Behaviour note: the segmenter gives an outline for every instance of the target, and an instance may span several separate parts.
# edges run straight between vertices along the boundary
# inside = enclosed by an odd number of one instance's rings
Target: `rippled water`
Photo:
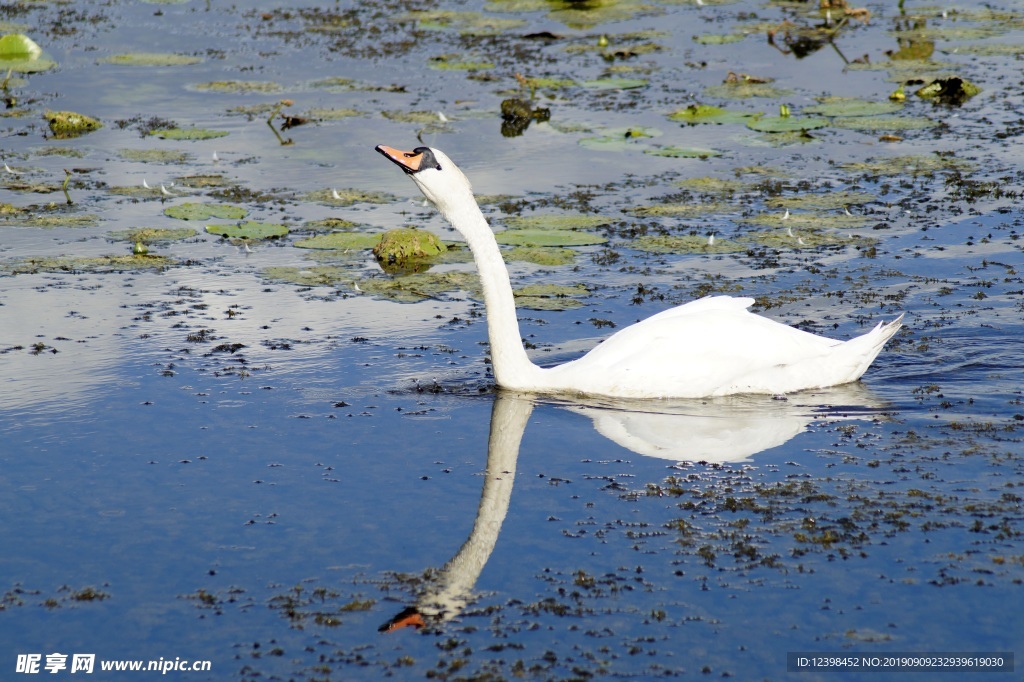
[[[784,18],[819,40],[828,17],[795,4],[592,3],[616,14],[586,13],[557,4],[440,3],[459,15],[407,14],[431,4],[334,3],[326,7],[184,2],[5,6],[9,29],[30,34],[60,66],[11,83],[15,116],[5,118],[3,201],[13,215],[0,229],[0,511],[0,669],[11,678],[21,654],[88,653],[111,660],[209,660],[210,672],[170,672],[169,680],[563,679],[728,676],[740,679],[902,678],[901,673],[790,673],[788,652],[1024,654],[1019,598],[1024,571],[1021,430],[1024,426],[1018,81],[1019,3],[911,8],[868,3],[870,22],[849,21],[829,44],[798,59],[784,41]],[[373,231],[412,224],[455,237],[373,144],[416,145],[417,136],[458,160],[481,195],[510,195],[484,207],[499,229],[508,216],[579,212],[607,216],[608,246],[577,247],[571,266],[510,263],[514,283],[586,284],[591,290],[577,309],[521,311],[523,333],[541,364],[571,358],[610,330],[696,296],[718,292],[755,296],[764,315],[843,339],[905,311],[907,324],[859,384],[777,400],[757,397],[652,404],[572,403],[496,393],[489,379],[483,309],[472,293],[453,288],[409,304],[371,296],[365,282],[385,278],[368,251],[327,257],[351,274],[326,286],[301,286],[267,277],[268,267],[319,267],[295,242],[309,235],[308,221],[343,217]],[[885,102],[906,74],[960,73],[983,90],[961,105],[935,106],[911,94],[898,117],[939,123],[923,130],[817,129],[805,138],[779,138],[738,124],[681,126],[667,116],[695,101],[773,115],[785,103],[798,115],[828,94]],[[294,234],[273,242],[234,242],[200,234],[150,248],[176,264],[157,271],[75,264],[12,274],[30,258],[129,254],[132,244],[107,237],[120,229],[185,225],[162,211],[187,201],[242,204],[255,220],[286,223]],[[871,241],[810,247],[770,241],[729,253],[654,254],[637,248],[636,237],[697,235],[740,240],[785,232],[773,215],[814,211],[787,200],[862,191],[869,199],[820,211],[825,230]],[[552,118],[504,138],[498,108],[517,90],[516,72],[535,79],[643,78],[645,87],[603,90],[576,85],[538,90]],[[103,129],[72,140],[47,139],[43,109],[76,111],[100,118]],[[734,100],[715,90],[730,72],[773,78],[785,94]],[[230,133],[212,140],[178,142],[143,135],[151,118]],[[102,58],[139,51],[193,54],[202,61],[187,66],[119,67]],[[342,206],[308,196],[332,188],[391,193],[393,200]],[[265,118],[279,100],[310,121],[275,136]],[[636,206],[707,203],[708,213],[660,216],[631,213]],[[628,127],[647,132],[616,152],[584,141]],[[704,176],[746,183],[725,196],[676,184]],[[270,92],[210,92],[207,84],[226,80],[270,82]],[[722,152],[708,159],[666,158],[648,152],[690,145]],[[484,70],[437,70],[438,56],[493,62]],[[185,152],[170,162],[139,161],[123,150]],[[930,60],[884,65],[890,55],[910,48]],[[323,108],[359,110],[338,121],[309,113]],[[867,219],[853,227],[830,227],[845,211]],[[959,678],[1017,679],[1014,673],[955,673]],[[708,34],[746,33],[727,45],[709,45]],[[61,217],[54,228],[28,223],[27,214]],[[222,179],[211,189],[189,178],[212,172]],[[434,266],[434,272],[472,270],[458,262]],[[352,78],[355,85],[317,84],[328,77]],[[60,188],[69,169],[70,208]],[[64,220],[92,215],[83,228]]]

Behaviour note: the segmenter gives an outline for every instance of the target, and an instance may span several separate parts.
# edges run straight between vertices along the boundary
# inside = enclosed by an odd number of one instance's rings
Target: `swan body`
[[[752,297],[709,296],[659,313],[613,334],[585,355],[573,361],[548,369],[531,363],[522,344],[510,280],[498,244],[473,195],[469,180],[442,151],[423,146],[407,152],[381,145],[375,149],[401,167],[442,214],[466,240],[474,256],[483,287],[494,376],[500,387],[531,393],[578,394],[627,398],[698,398],[746,393],[781,394],[848,383],[859,379],[901,325],[902,316],[846,342],[815,335],[751,313]]]

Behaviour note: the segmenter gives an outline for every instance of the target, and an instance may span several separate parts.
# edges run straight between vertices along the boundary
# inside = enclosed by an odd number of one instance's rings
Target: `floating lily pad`
[[[644,235],[633,241],[629,246],[634,249],[652,253],[693,254],[699,254],[703,253],[714,254],[734,253],[744,251],[747,247],[743,244],[734,240],[695,235],[684,235],[680,236],[668,235]]]
[[[438,298],[447,293],[457,291],[466,291],[477,297],[481,294],[479,280],[475,272],[452,272],[439,273],[433,272],[410,274],[392,279],[380,278],[368,278],[357,281],[359,288],[365,293],[396,302],[409,303],[417,302],[432,298]]]
[[[567,310],[580,307],[584,304],[574,297],[585,296],[591,293],[582,285],[571,286],[548,284],[531,284],[514,291],[516,305],[521,308],[537,310],[556,311]]]
[[[842,117],[832,119],[831,126],[835,128],[860,130],[865,131],[892,131],[919,130],[937,126],[940,122],[921,116],[873,116],[867,117],[860,116],[849,118]]]
[[[348,188],[337,189],[316,190],[305,195],[303,200],[322,203],[334,206],[349,206],[358,203],[385,204],[396,200],[396,196],[383,192],[371,191]]]
[[[865,247],[877,244],[879,240],[836,231],[793,229],[792,234],[787,230],[777,230],[767,233],[753,235],[752,239],[761,245],[779,249],[792,249],[797,250],[811,248],[845,246]]]
[[[261,273],[265,278],[305,286],[335,286],[348,282],[354,282],[357,278],[358,269],[335,265],[316,265],[305,267],[298,267],[278,266],[265,268]]]
[[[146,244],[165,242],[178,241],[196,236],[198,232],[191,228],[135,228],[127,230],[114,231],[107,234],[107,238],[115,241],[140,242]]]
[[[803,109],[804,114],[833,117],[853,117],[876,116],[884,114],[891,114],[899,111],[904,107],[901,103],[889,101],[870,101],[856,98],[838,97],[828,97],[819,99],[819,104]]]
[[[825,193],[805,193],[794,196],[770,199],[766,204],[773,208],[787,208],[795,210],[814,210],[841,209],[846,206],[856,206],[876,201],[877,197],[871,193],[854,191],[832,191]]]
[[[749,184],[743,181],[734,179],[724,179],[709,177],[700,177],[696,178],[689,178],[676,182],[675,185],[701,193],[723,195],[731,195],[740,192],[746,191],[750,189]]]
[[[602,244],[608,241],[605,237],[590,233],[565,230],[521,229],[517,230],[507,230],[496,235],[497,241],[501,244],[518,246],[547,247],[579,246],[586,245]]]
[[[704,34],[693,36],[694,42],[703,45],[721,45],[735,43],[744,40],[746,36],[743,34],[731,33],[733,34]]]
[[[648,85],[648,81],[644,79],[628,78],[607,78],[585,81],[581,83],[583,87],[594,90],[617,90],[634,89],[644,87]]]
[[[787,234],[791,231],[798,236],[801,231],[818,230],[822,228],[851,229],[864,227],[874,222],[869,216],[857,214],[848,214],[837,210],[829,213],[812,212],[800,213],[789,213],[782,211],[761,214],[741,219],[742,223],[782,228]]]
[[[632,148],[641,140],[660,136],[662,132],[657,129],[637,126],[637,127],[610,129],[602,136],[583,138],[578,143],[585,148],[602,151],[622,151]]]
[[[196,64],[204,61],[200,57],[170,53],[151,53],[139,52],[114,55],[100,59],[100,63],[131,66],[175,66]]]
[[[503,219],[503,224],[509,229],[560,230],[584,230],[606,225],[610,222],[608,218],[597,215],[571,214],[550,214],[546,215],[512,216]]]
[[[357,250],[371,249],[380,241],[381,233],[339,231],[326,234],[316,235],[307,239],[296,241],[293,246],[306,249]]]
[[[349,108],[313,108],[305,113],[310,118],[319,121],[333,121],[365,115],[361,111]]]
[[[75,138],[94,131],[102,127],[102,123],[98,119],[71,111],[48,111],[43,114],[55,139],[66,139]]]
[[[478,60],[466,59],[462,56],[457,54],[445,54],[432,57],[427,61],[432,68],[444,70],[462,70],[471,71],[492,69],[496,66],[493,62]]]
[[[438,111],[417,111],[395,110],[381,111],[384,117],[390,120],[407,123],[419,124],[423,125],[428,124],[435,124],[442,122]]]
[[[438,30],[452,28],[457,29],[461,34],[475,36],[490,35],[518,28],[526,24],[525,20],[501,18],[474,11],[465,11],[430,9],[424,10],[415,10],[395,16],[393,20],[399,22],[413,20],[418,22],[421,28],[429,30]]]
[[[733,209],[727,204],[720,202],[696,202],[692,203],[672,203],[656,204],[634,207],[627,211],[637,217],[693,217],[724,212],[729,212]]]
[[[277,238],[287,235],[289,231],[287,227],[283,225],[253,221],[247,221],[237,224],[207,225],[205,229],[208,233],[236,239],[266,239]]]
[[[0,262],[0,271],[12,275],[46,272],[89,272],[98,273],[161,269],[179,264],[169,257],[144,254],[125,254],[91,257],[65,256],[31,256]]]
[[[704,92],[709,97],[725,99],[747,99],[757,97],[779,99],[790,96],[792,91],[778,87],[770,83],[739,81],[707,87]]]
[[[99,217],[92,214],[75,215],[61,214],[41,214],[34,212],[23,212],[19,211],[11,215],[8,211],[0,211],[0,219],[2,219],[2,225],[10,226],[31,227],[48,229],[59,228],[76,228],[93,227],[99,224]]]
[[[507,262],[517,261],[533,263],[539,265],[552,267],[572,264],[575,260],[575,252],[570,249],[549,247],[516,247],[509,250],[504,251],[502,255]]]
[[[245,217],[247,213],[246,209],[236,205],[186,202],[178,205],[169,207],[164,210],[165,216],[185,220],[206,220],[211,218],[232,219],[237,220]]]
[[[221,131],[197,128],[164,128],[151,130],[149,134],[156,136],[162,139],[177,140],[204,140],[220,138],[228,135],[228,131]]]
[[[277,83],[266,81],[253,81],[227,80],[225,81],[215,81],[203,83],[196,85],[195,90],[224,93],[244,94],[253,93],[276,93],[281,91],[282,87]]]
[[[747,127],[758,132],[773,133],[799,132],[821,128],[829,125],[828,119],[817,117],[785,116],[766,116],[747,121]]]
[[[645,154],[670,158],[707,158],[721,156],[723,153],[712,149],[689,147],[667,146],[644,150]]]
[[[844,170],[867,173],[873,175],[895,175],[930,176],[942,171],[951,170],[958,170],[962,172],[969,172],[975,169],[971,162],[945,155],[931,154],[930,155],[900,156],[866,160],[868,161],[846,163],[841,166]]]
[[[667,117],[671,120],[691,125],[702,124],[713,124],[744,123],[751,118],[760,115],[744,112],[734,111],[710,105],[699,105],[695,104],[674,112]]]
[[[152,149],[122,149],[117,152],[119,156],[129,161],[149,163],[178,164],[183,164],[192,158],[192,155],[185,152],[174,150]]]
[[[11,71],[21,73],[35,73],[45,71],[56,67],[56,62],[45,57],[41,48],[28,36],[18,33],[14,33],[0,37],[0,70],[4,73]]]

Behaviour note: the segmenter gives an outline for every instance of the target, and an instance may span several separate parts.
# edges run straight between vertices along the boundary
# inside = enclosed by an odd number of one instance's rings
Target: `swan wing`
[[[843,348],[854,342],[843,342],[809,333],[749,312],[751,298],[709,297],[664,311],[614,334],[582,358],[550,370],[552,381],[590,393],[611,395],[701,397],[734,393],[782,393],[855,380],[877,353],[877,349]],[[872,356],[864,363],[865,354]]]

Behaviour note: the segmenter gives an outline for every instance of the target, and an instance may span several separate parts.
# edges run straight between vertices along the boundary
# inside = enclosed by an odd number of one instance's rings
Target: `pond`
[[[8,61],[0,184],[0,544],[0,636],[5,680],[32,673],[192,680],[583,679],[599,678],[900,679],[924,656],[958,664],[957,679],[1019,679],[1024,635],[1024,378],[1019,62],[1024,46],[1019,3],[857,3],[515,0],[423,2],[97,2],[4,4],[2,33],[28,37],[0,43],[0,62]],[[859,383],[800,394],[633,403],[539,398],[496,390],[489,365],[485,309],[467,248],[401,172],[374,151],[375,145],[440,147],[465,171],[503,244],[530,357],[547,366],[575,357],[621,327],[710,293],[753,297],[762,316],[843,340],[904,313],[904,325]],[[370,249],[393,228],[427,230],[448,246],[442,254],[384,271]],[[63,112],[96,124],[69,133]]]

